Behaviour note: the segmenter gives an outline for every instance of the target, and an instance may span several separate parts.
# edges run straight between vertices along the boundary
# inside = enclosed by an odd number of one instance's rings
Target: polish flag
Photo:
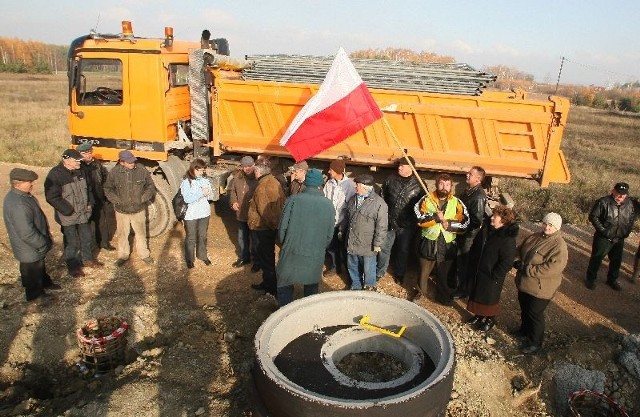
[[[280,145],[286,147],[297,162],[309,158],[338,143],[383,117],[383,113],[373,99],[367,88],[344,50],[340,48],[317,94],[312,97],[296,116],[280,141]]]

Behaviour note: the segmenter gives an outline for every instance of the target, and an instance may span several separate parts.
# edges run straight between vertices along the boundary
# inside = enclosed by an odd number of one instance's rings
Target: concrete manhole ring
[[[338,416],[388,416],[392,413],[402,413],[403,417],[436,417],[444,412],[452,391],[455,353],[451,335],[441,322],[430,312],[411,302],[373,292],[359,291],[334,291],[300,299],[276,311],[265,321],[256,334],[254,347],[256,363],[253,373],[258,396],[271,417],[301,417],[325,415]],[[387,382],[367,382],[354,380],[341,373],[334,364],[351,352],[378,352],[390,355],[402,362],[408,370],[402,376]],[[378,327],[389,328],[404,325],[407,329],[399,339],[357,326],[359,318],[367,314]],[[426,372],[428,362],[431,368]]]

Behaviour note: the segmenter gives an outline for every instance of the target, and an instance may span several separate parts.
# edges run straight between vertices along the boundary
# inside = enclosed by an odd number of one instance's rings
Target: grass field
[[[517,179],[505,179],[500,184],[501,189],[510,193],[516,201],[519,215],[524,219],[538,220],[548,211],[557,211],[569,223],[583,224],[587,222],[588,212],[595,198],[607,194],[616,181],[630,182],[632,195],[640,195],[640,174],[638,167],[640,160],[640,117],[612,114],[604,111],[572,106],[562,145],[572,177],[570,184],[554,184],[543,190],[533,181]],[[70,136],[67,127],[66,109],[67,99],[67,80],[65,74],[55,75],[0,74],[0,160],[39,166],[52,166],[59,162],[59,155],[68,145]]]

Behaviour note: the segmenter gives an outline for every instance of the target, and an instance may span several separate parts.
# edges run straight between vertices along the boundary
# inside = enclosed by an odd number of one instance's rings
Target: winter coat
[[[247,222],[248,218],[249,202],[252,197],[258,182],[254,175],[255,174],[247,175],[241,169],[235,174],[230,193],[230,207],[235,203],[239,203],[239,209],[236,213],[236,217],[238,221]]]
[[[248,218],[248,225],[251,230],[266,230],[277,231],[283,206],[286,198],[282,187],[279,181],[271,174],[261,176],[258,180],[258,184],[249,203]]]
[[[639,213],[638,202],[627,197],[619,207],[611,195],[597,199],[590,212],[589,219],[596,230],[596,235],[611,240],[617,240],[626,238],[632,230],[635,221]]]
[[[52,240],[47,219],[36,198],[32,195],[16,189],[12,187],[4,199],[3,208],[3,213],[5,226],[15,258],[20,262],[25,263],[30,263],[42,260],[45,256],[52,246]]]
[[[400,228],[416,226],[416,217],[413,210],[415,205],[425,194],[425,193],[416,177],[412,175],[406,178],[402,177],[397,174],[392,174],[384,183],[382,189],[382,196],[388,207],[389,222],[388,226],[389,230],[395,230]]]
[[[92,160],[89,164],[82,160],[81,167],[89,184],[89,188],[93,196],[94,202],[96,206],[101,206],[107,199],[104,193],[104,184],[106,181],[108,175],[108,171],[103,164],[96,160]]]
[[[471,265],[470,273],[475,276],[474,281],[473,288],[471,292],[470,299],[478,303],[492,306],[498,304],[506,275],[511,270],[516,254],[516,239],[519,229],[518,224],[510,224],[497,229],[487,225],[487,237],[483,244],[475,245],[471,251],[481,251],[478,253],[472,253],[470,257],[477,260],[475,265]]]
[[[306,284],[315,284],[320,281],[325,257],[325,251],[333,238],[335,211],[331,203],[317,187],[307,187],[302,192],[291,196],[286,200],[279,223],[278,238],[282,245],[277,266],[277,283],[278,287],[291,285],[295,283]]]
[[[382,247],[386,238],[388,223],[388,209],[386,204],[381,197],[372,191],[369,195],[368,194],[357,208],[356,205],[358,198],[357,194],[352,197],[347,204],[347,217],[348,225],[346,241],[347,243],[347,253],[360,256],[372,256],[376,255],[373,247]]]
[[[184,178],[180,186],[184,201],[188,206],[187,211],[183,220],[195,220],[205,218],[211,216],[211,210],[208,196],[212,195],[212,191],[211,182],[207,179],[203,177],[198,177],[190,181],[188,178]],[[209,190],[208,195],[203,194],[205,189]]]
[[[446,205],[440,200],[435,191],[426,195],[415,204],[414,209],[418,224],[422,228],[421,237],[432,240],[436,240],[441,233],[444,236],[445,242],[450,243],[455,239],[456,235],[464,232],[469,224],[469,217],[466,208],[462,202],[453,195],[449,195],[446,200]],[[444,217],[448,222],[448,226],[445,230],[437,215],[438,210],[444,211]]]
[[[61,225],[66,226],[87,223],[91,217],[93,202],[93,198],[89,190],[89,186],[83,170],[79,169],[75,170],[70,170],[64,167],[62,162],[51,169],[46,178],[44,183],[45,195],[46,200],[55,210],[55,221]]]
[[[461,237],[464,239],[468,239],[473,240],[478,234],[485,220],[485,208],[487,201],[487,197],[485,192],[480,183],[474,187],[465,190],[460,198],[460,199],[466,207],[469,215],[469,224],[465,232]]]
[[[150,174],[142,165],[138,164],[132,169],[128,169],[119,164],[110,171],[104,186],[105,195],[114,205],[115,210],[120,213],[131,214],[137,213],[145,209],[152,202],[155,197],[156,189]]]
[[[344,232],[346,228],[346,223],[347,203],[356,193],[354,181],[345,175],[342,179],[343,180],[329,179],[326,183],[323,190],[324,194],[332,203],[336,213],[335,218],[335,226],[340,227],[340,231]]]
[[[562,281],[562,273],[568,262],[568,250],[561,231],[557,231],[547,237],[541,232],[535,233],[527,237],[518,248],[518,257],[521,261],[522,265],[516,276],[516,285],[519,290],[540,299],[552,299]]]

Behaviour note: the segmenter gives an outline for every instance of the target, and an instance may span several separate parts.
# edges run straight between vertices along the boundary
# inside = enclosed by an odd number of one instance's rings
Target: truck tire
[[[173,197],[170,190],[170,186],[162,176],[154,175],[153,178],[157,191],[154,201],[148,207],[148,227],[149,237],[152,238],[157,237],[165,233],[171,228],[172,228],[176,221],[171,205],[171,201]]]

